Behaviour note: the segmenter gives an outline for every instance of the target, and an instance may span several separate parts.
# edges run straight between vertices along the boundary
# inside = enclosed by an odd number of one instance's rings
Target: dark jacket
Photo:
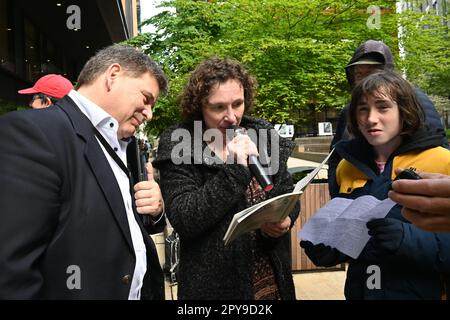
[[[401,207],[397,205],[385,217],[401,220],[403,224],[404,235],[399,249],[393,253],[380,252],[373,244],[373,239],[369,240],[359,257],[355,260],[350,260],[345,287],[345,295],[347,299],[439,299],[445,278],[449,288],[448,277],[450,273],[450,233],[434,233],[421,230],[404,219],[400,212]],[[429,133],[425,130],[421,130],[412,137],[404,140],[402,144],[391,156],[387,162],[383,173],[379,174],[373,159],[372,150],[368,143],[360,139],[339,142],[335,149],[344,160],[338,165],[337,180],[333,184],[331,192],[333,197],[337,196],[354,199],[361,196],[370,194],[381,200],[387,198],[388,189],[394,175],[395,167],[414,167],[418,170],[450,174],[450,151],[439,146],[441,137]],[[381,289],[368,289],[367,280],[371,275],[367,268],[372,265],[378,265],[381,271]]]
[[[236,164],[217,164],[202,151],[206,148],[205,142],[200,149],[192,148],[193,140],[189,152],[180,156],[176,147],[178,141],[171,141],[172,133],[184,129],[194,138],[193,123],[188,121],[167,129],[162,133],[154,166],[160,170],[161,186],[165,202],[168,219],[180,236],[179,299],[254,299],[252,266],[255,258],[252,253],[257,245],[261,246],[270,258],[278,284],[282,299],[296,299],[291,270],[290,238],[288,233],[277,239],[265,238],[259,231],[255,234],[249,233],[242,235],[225,247],[223,238],[234,214],[246,208],[245,192],[251,180],[251,174],[246,167]],[[280,137],[279,152],[279,172],[272,177],[275,186],[268,195],[269,198],[292,191],[293,183],[286,167],[287,160],[293,148],[293,143]],[[244,116],[240,125],[246,128],[263,129],[271,129],[271,125],[262,120]],[[299,205],[297,205],[290,215],[293,225],[299,213]],[[179,159],[183,157],[185,161],[192,163],[175,165],[172,161],[171,156]]]
[[[378,61],[383,64],[383,69],[390,70],[394,70],[393,57],[389,47],[380,41],[369,40],[365,42],[355,50],[354,54],[346,67],[346,74],[349,85],[353,87],[354,83],[353,66],[349,66],[353,63],[369,56],[370,58]],[[441,145],[446,148],[449,147],[444,128],[441,122],[440,117],[435,107],[432,102],[425,93],[416,88],[415,91],[416,96],[423,109],[425,116],[425,124],[428,128],[428,130],[433,131],[441,137]],[[336,131],[330,146],[330,151],[340,140],[347,140],[352,138],[346,129],[347,123],[348,104],[341,112],[338,119]],[[335,178],[336,172],[336,168],[342,158],[341,158],[337,152],[333,153],[328,162],[328,173],[330,189],[331,191],[331,183]]]
[[[38,110],[29,110],[10,113],[0,118],[0,244],[0,299],[128,299],[129,292],[136,261],[123,200],[119,187],[108,161],[95,137],[92,124],[68,96],[54,106]],[[154,244],[138,218],[147,252],[147,272],[141,292],[141,299],[164,299],[164,281]],[[80,289],[70,289],[68,285],[78,266],[80,273]]]

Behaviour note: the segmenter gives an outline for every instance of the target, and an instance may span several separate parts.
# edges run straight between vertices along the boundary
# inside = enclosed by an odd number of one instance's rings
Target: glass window
[[[9,5],[10,1],[6,0],[0,0],[0,67],[8,70],[11,72],[15,72],[14,45],[14,29],[11,21],[12,13],[10,15],[11,5]]]
[[[39,78],[41,73],[40,41],[38,29],[31,23],[31,21],[26,18],[24,20],[24,31],[25,37],[24,48],[24,52],[25,78],[30,81],[33,82]]]

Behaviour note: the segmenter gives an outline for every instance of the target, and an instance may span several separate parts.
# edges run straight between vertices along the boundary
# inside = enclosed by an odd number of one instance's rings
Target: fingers
[[[450,230],[450,216],[445,214],[439,214],[425,213],[413,210],[407,208],[403,208],[401,212],[404,217],[418,227],[424,230],[432,232],[444,232]]]
[[[261,228],[265,233],[273,237],[278,237],[288,232],[290,227],[291,221],[291,219],[288,215],[283,221],[274,223],[268,223],[264,224]]]
[[[158,214],[163,211],[163,206],[162,195],[159,186],[153,179],[151,180],[147,181],[143,181],[138,183],[134,186],[135,193],[134,193],[136,208],[138,213],[143,214],[149,214],[154,215]],[[150,162],[148,167],[147,165],[147,172],[151,173],[152,169]],[[149,176],[149,178],[154,176],[153,175]]]
[[[258,155],[257,147],[250,138],[249,136],[245,135],[239,135],[234,138],[227,144],[227,148],[230,154],[233,155],[239,164],[247,165],[249,155]]]
[[[265,233],[267,235],[274,238],[280,237],[282,235],[287,232],[285,230],[281,230],[272,224],[267,223],[261,226],[261,231]]]
[[[155,189],[150,190],[141,190],[135,193],[135,201],[136,209],[139,214],[149,214],[154,216],[160,213],[163,209],[163,205],[161,193]]]
[[[450,179],[450,176],[442,174],[436,173],[432,173],[416,171],[418,172],[416,173],[424,179]],[[405,170],[405,168],[396,168],[395,170],[395,174],[397,175],[401,173],[401,172]]]
[[[422,195],[429,196],[446,197],[450,197],[450,177],[442,175],[430,174],[421,173],[420,175],[425,179],[415,180],[401,179],[393,182],[392,187],[395,192],[409,194]]]
[[[300,246],[305,249],[308,248],[312,247],[313,245],[313,243],[309,241],[303,240],[301,241],[300,242]]]
[[[262,232],[267,235],[273,238],[277,238],[283,235],[286,232],[281,232],[272,228],[270,228],[266,226],[262,226],[261,229]]]
[[[291,219],[288,215],[284,220],[279,223],[278,224],[281,229],[285,230],[290,228],[291,223]]]
[[[140,214],[148,214],[152,216],[156,216],[162,212],[163,208],[162,201],[158,201],[158,202],[153,203],[150,205],[136,207],[136,211]]]
[[[263,232],[271,237],[276,238],[281,236],[284,234],[288,233],[290,229],[290,224],[291,220],[290,217],[286,217],[282,222],[274,223],[266,223],[260,227]]]
[[[382,226],[386,225],[386,219],[384,218],[380,218],[382,219],[375,219],[368,221],[366,225],[369,230]],[[370,232],[369,233],[370,235]]]
[[[424,179],[450,179],[450,176],[442,174],[436,173],[430,173],[422,172],[418,172],[419,175]]]
[[[450,195],[446,197],[444,196],[436,196],[434,197],[417,195],[415,194],[407,194],[391,191],[390,191],[388,195],[393,201],[403,206],[404,207],[425,213],[436,214],[443,214],[448,213],[450,206]],[[435,192],[430,190],[426,192],[432,193]],[[417,181],[407,180],[411,182],[415,182]],[[424,179],[419,181],[425,181]]]

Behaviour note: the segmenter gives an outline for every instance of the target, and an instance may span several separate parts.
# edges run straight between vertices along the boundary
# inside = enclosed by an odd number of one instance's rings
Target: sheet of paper
[[[303,191],[306,186],[310,183],[322,168],[329,158],[334,151],[334,149],[331,150],[331,151],[318,167],[315,168],[315,169],[302,179],[296,183],[295,187],[293,192]]]
[[[388,198],[382,201],[368,195],[360,197],[354,200],[339,198],[335,198],[330,201],[313,215],[299,232],[299,238],[310,241],[314,244],[324,243],[326,245],[336,248],[343,253],[353,258],[357,258],[370,238],[366,224],[369,220],[381,218],[384,218],[395,204],[393,201]]]

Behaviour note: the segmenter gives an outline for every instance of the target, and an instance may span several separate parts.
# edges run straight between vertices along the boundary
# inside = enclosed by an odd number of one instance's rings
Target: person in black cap
[[[393,56],[389,47],[383,41],[369,40],[359,46],[355,51],[351,59],[345,69],[347,79],[349,84],[352,89],[362,80],[369,75],[380,69],[387,70],[394,70]],[[427,96],[427,95],[417,88],[415,88],[415,93],[419,102],[422,107],[425,114],[425,124],[437,134],[442,136],[442,146],[448,148],[448,142],[440,117],[433,104]],[[336,132],[330,146],[330,152],[338,142],[342,140],[347,140],[352,137],[346,129],[347,123],[348,104],[341,112],[337,123]],[[330,189],[335,180],[336,172],[336,168],[342,158],[335,152],[331,156],[328,162],[328,182]]]

